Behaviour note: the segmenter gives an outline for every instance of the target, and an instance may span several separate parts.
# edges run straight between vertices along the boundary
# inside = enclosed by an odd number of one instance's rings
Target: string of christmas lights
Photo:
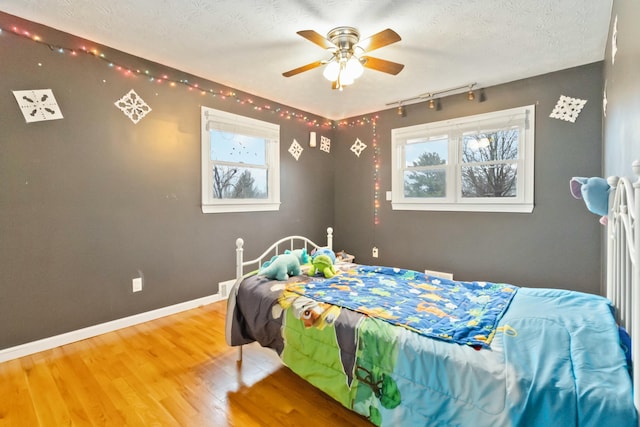
[[[373,181],[374,187],[374,211],[373,220],[374,226],[379,225],[380,223],[379,213],[380,205],[380,149],[377,140],[377,136],[376,127],[378,116],[376,116],[371,120],[372,126],[373,138],[372,142],[373,150],[373,160],[374,166]]]
[[[363,126],[371,123],[373,132],[374,192],[374,225],[379,225],[380,191],[380,181],[379,177],[380,161],[380,150],[377,142],[376,125],[379,116],[363,117],[350,120],[343,120],[336,122],[328,120],[321,122],[316,119],[311,120],[306,114],[299,112],[267,104],[257,105],[252,98],[242,98],[232,90],[214,89],[201,87],[196,83],[192,83],[185,79],[175,79],[166,74],[154,75],[148,70],[143,70],[112,61],[97,49],[84,46],[73,48],[57,45],[46,42],[36,35],[17,27],[5,28],[0,26],[0,35],[7,33],[24,38],[48,47],[51,51],[76,57],[80,54],[89,55],[103,61],[110,67],[126,76],[143,76],[153,83],[160,84],[165,83],[172,87],[180,85],[184,86],[190,91],[198,92],[202,95],[207,95],[224,100],[233,100],[242,105],[247,105],[255,110],[277,114],[284,119],[295,119],[306,122],[307,125],[314,127],[327,127],[331,128]]]
[[[251,97],[241,98],[234,90],[205,88],[196,83],[192,83],[185,79],[175,79],[166,74],[154,75],[148,70],[143,70],[110,60],[106,55],[95,48],[88,48],[84,46],[73,48],[57,45],[46,42],[40,37],[27,31],[14,26],[10,28],[0,27],[0,34],[6,33],[25,38],[48,47],[51,51],[72,56],[83,54],[89,55],[105,62],[110,67],[126,76],[143,76],[153,83],[160,84],[165,83],[172,87],[180,85],[185,86],[189,91],[198,92],[202,95],[206,95],[223,100],[233,100],[242,105],[246,105],[257,111],[262,111],[278,115],[285,119],[296,119],[303,122],[312,127],[322,127],[335,128],[334,122],[329,120],[321,121],[309,118],[306,114],[293,110],[267,104],[259,105]]]

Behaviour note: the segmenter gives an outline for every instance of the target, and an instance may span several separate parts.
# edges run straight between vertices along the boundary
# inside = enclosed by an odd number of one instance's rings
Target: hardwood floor
[[[213,304],[0,364],[0,426],[238,426],[372,426],[365,419],[349,411],[329,397],[302,380],[281,364],[275,352],[253,344],[245,347],[243,364],[236,364],[236,350],[226,346],[224,338],[225,300]]]

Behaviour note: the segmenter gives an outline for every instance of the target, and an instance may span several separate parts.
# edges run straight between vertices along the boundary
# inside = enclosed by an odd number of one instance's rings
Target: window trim
[[[535,105],[520,107],[453,119],[393,129],[391,133],[392,189],[391,205],[393,210],[457,211],[532,213],[534,206],[534,164],[535,142]],[[462,198],[462,183],[461,179],[462,167],[461,138],[464,133],[477,126],[507,127],[510,122],[515,122],[522,131],[519,139],[518,174],[518,198]],[[404,198],[404,179],[405,163],[403,147],[411,140],[424,139],[444,133],[456,135],[450,141],[448,149],[448,162],[446,167],[447,181],[447,196],[440,198]]]
[[[201,105],[201,188],[202,196],[201,200],[203,213],[255,212],[260,211],[279,211],[280,203],[280,126],[275,124],[207,107]],[[260,137],[265,139],[267,144],[266,156],[268,197],[264,199],[216,199],[212,197],[212,172],[210,156],[210,129],[214,129]]]

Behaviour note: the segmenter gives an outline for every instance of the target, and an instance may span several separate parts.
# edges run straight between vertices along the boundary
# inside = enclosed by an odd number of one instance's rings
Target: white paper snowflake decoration
[[[150,106],[132,89],[120,99],[114,103],[118,108],[136,124],[152,110]]]
[[[51,89],[44,89],[40,90],[31,90],[13,91],[14,96],[20,107],[27,123],[50,120],[62,119],[63,116]]]
[[[569,97],[561,95],[554,109],[549,117],[563,120],[568,121],[574,123],[585,104],[586,104],[587,100],[583,100]]]
[[[353,145],[351,146],[350,150],[356,154],[359,157],[362,152],[367,146],[361,141],[357,138]]]
[[[330,153],[330,139],[324,136],[321,136],[320,150],[321,150],[327,153]]]
[[[298,161],[299,158],[303,150],[303,147],[298,143],[296,139],[294,139],[288,150],[291,155]]]

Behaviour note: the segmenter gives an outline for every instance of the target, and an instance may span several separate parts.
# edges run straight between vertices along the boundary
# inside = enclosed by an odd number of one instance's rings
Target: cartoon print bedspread
[[[405,327],[423,335],[457,343],[484,347],[488,347],[495,331],[498,321],[508,306],[517,289],[516,286],[483,282],[459,282],[427,276],[423,273],[410,270],[387,267],[362,265],[346,270],[328,279],[321,277],[305,278],[287,283],[286,290],[305,296],[316,301],[332,304],[383,319],[393,324]]]
[[[232,345],[240,345],[255,341],[277,351],[284,363],[296,373],[347,407],[365,416],[375,425],[388,426],[598,426],[637,426],[637,418],[632,399],[631,382],[609,302],[599,296],[560,290],[520,288],[503,302],[509,307],[499,317],[488,348],[473,347],[426,337],[405,327],[396,326],[383,319],[309,298],[312,292],[300,292],[302,283],[314,283],[306,276],[291,277],[288,282],[270,281],[259,275],[243,280],[236,296],[229,299]],[[322,288],[312,284],[311,290]]]

